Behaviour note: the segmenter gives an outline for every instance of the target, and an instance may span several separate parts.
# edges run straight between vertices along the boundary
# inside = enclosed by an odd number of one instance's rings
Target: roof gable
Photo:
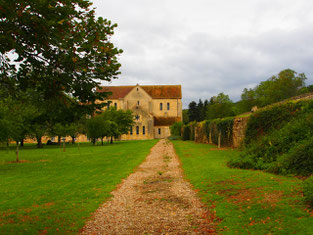
[[[146,92],[153,98],[165,99],[167,98],[176,99],[180,99],[182,98],[181,89],[181,85],[148,85],[144,86],[138,86],[141,88]],[[97,92],[112,92],[112,94],[107,98],[111,99],[115,99],[124,98],[132,89],[136,87],[137,86],[104,86],[100,88],[102,89],[97,89]]]

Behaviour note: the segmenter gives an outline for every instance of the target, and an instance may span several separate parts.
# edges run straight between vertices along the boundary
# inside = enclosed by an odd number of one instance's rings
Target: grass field
[[[26,146],[20,152],[20,159],[26,161],[22,163],[8,163],[15,160],[14,148],[8,150],[0,147],[0,234],[52,234],[77,233],[91,214],[106,200],[110,197],[110,193],[122,179],[132,172],[134,168],[140,164],[148,154],[151,148],[157,140],[143,141],[116,142],[112,145],[108,144],[101,146],[92,146],[86,143],[80,146],[68,144],[65,153],[57,146],[46,146],[42,149],[37,149],[33,146]]]
[[[226,166],[226,161],[232,156],[239,153],[234,150],[216,150],[215,146],[203,144],[199,144],[189,141],[172,141],[181,160],[186,179],[190,181],[198,192],[203,201],[210,209],[211,215],[218,224],[218,233],[223,234],[313,234],[313,212],[304,204],[301,188],[302,180],[292,177],[288,177],[273,175],[259,171],[231,169]]]

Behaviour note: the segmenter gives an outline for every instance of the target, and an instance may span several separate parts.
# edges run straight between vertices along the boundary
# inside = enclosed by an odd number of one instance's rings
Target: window
[[[161,128],[158,128],[158,133],[160,136],[161,132]]]
[[[167,110],[170,110],[170,103],[167,103]]]
[[[134,128],[130,127],[130,135],[133,135],[133,129]]]
[[[117,107],[117,103],[115,101],[114,105],[116,109]]]
[[[139,90],[137,86],[137,88],[137,93]]]
[[[111,101],[108,101],[107,104],[108,109],[109,108],[111,103]]]
[[[140,103],[140,101],[137,101],[137,105],[141,104]]]
[[[136,126],[136,134],[139,135],[139,126]]]
[[[163,110],[163,103],[160,103],[160,110]]]
[[[143,126],[143,135],[145,135],[145,126]]]
[[[55,141],[55,137],[51,137],[51,141],[54,142]]]
[[[136,115],[135,118],[137,121],[141,118],[140,117],[139,115]]]

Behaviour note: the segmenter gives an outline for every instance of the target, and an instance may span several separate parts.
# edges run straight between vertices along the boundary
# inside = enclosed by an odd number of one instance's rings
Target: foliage
[[[0,125],[1,131],[0,138],[0,142],[6,142],[10,139],[16,141],[20,141],[26,137],[31,131],[30,122],[40,114],[38,110],[31,102],[25,93],[20,93],[18,97],[7,96],[2,98],[0,101]]]
[[[313,173],[313,161],[312,157],[313,151],[313,141],[312,137],[313,129],[313,101],[302,101],[300,102],[295,102],[272,107],[253,114],[248,122],[248,128],[246,132],[246,136],[245,147],[242,153],[236,158],[232,158],[228,164],[232,167],[249,168],[269,171],[274,173],[283,174],[309,175]]]
[[[34,145],[26,145],[20,151],[20,157],[28,162],[16,164],[9,163],[15,155],[15,148],[10,148],[7,152],[6,148],[0,148],[0,216],[1,224],[0,228],[1,234],[38,234],[42,233],[53,234],[78,234],[94,211],[112,196],[110,192],[141,163],[157,140],[146,140],[142,141],[120,141],[113,145],[98,146],[94,147],[90,143],[70,144],[66,144],[67,152],[62,152],[58,146],[47,146],[42,149],[36,149]]]
[[[171,127],[170,125],[171,137],[178,137],[178,138],[182,137],[181,131],[182,133],[183,122],[175,122]]]
[[[211,97],[210,101],[210,105],[208,107],[206,111],[206,119],[210,120],[227,117],[234,116],[235,114],[233,110],[233,104],[228,95],[225,95],[224,93],[220,93],[216,96]]]
[[[217,151],[212,149],[214,146],[206,144],[197,144],[192,142],[172,141],[175,147],[176,152],[180,158],[186,179],[192,184],[198,195],[209,209],[209,215],[216,223],[216,234],[311,234],[313,230],[313,218],[303,199],[302,192],[302,180],[297,178],[275,175],[264,172],[228,168],[225,164],[229,158],[238,155],[238,151],[234,150],[225,150]]]
[[[245,143],[246,145],[258,138],[260,136],[267,134],[271,131],[275,129],[279,129],[299,113],[304,105],[303,101],[301,102],[290,102],[283,104],[274,105],[258,111],[250,116],[247,126],[246,134],[245,139]],[[313,102],[311,103],[312,107],[313,107]]]
[[[94,9],[90,8],[92,4],[89,0],[42,1],[32,0],[28,1],[12,0],[1,3],[0,19],[1,31],[0,35],[1,71],[0,82],[13,79],[19,90],[35,89],[43,94],[44,100],[56,99],[61,92],[71,95],[93,109],[97,106],[94,102],[98,99],[102,100],[106,94],[95,92],[95,88],[103,81],[109,81],[117,77],[120,66],[116,58],[122,51],[114,47],[110,40],[114,29],[117,25],[101,17],[96,18]],[[16,56],[16,60],[12,62],[8,56],[10,53]],[[16,63],[20,63],[18,67],[13,68]]]
[[[194,101],[192,101],[189,105],[188,114],[188,118],[183,119],[185,124],[186,124],[189,122],[195,121],[199,122],[205,120],[206,116],[206,112],[208,107],[209,107],[209,103],[207,99],[206,101],[205,99],[204,104],[200,98],[198,103],[197,103]]]
[[[312,176],[308,178],[303,182],[303,193],[306,200],[313,209],[313,176]]]
[[[298,74],[294,71],[290,69],[285,69],[267,80],[262,82],[253,89],[249,89],[245,88],[241,96],[241,100],[239,103],[240,109],[242,112],[246,112],[250,111],[253,106],[263,107],[283,100],[306,92],[309,92],[310,88],[304,89],[306,77],[303,73]]]
[[[188,109],[184,109],[182,112],[183,123],[185,124],[189,123],[189,110]]]
[[[197,103],[194,101],[193,101],[189,104],[188,108],[188,112],[189,120],[190,122],[195,121],[197,120],[199,115],[197,107]]]
[[[217,119],[211,120],[206,122],[206,131],[208,140],[211,137],[212,142],[217,145],[219,136],[220,134],[221,136],[220,142],[222,146],[231,146],[233,142],[232,137],[234,119],[233,117],[229,117],[227,118]]]
[[[111,143],[113,143],[113,137],[116,138],[122,134],[127,134],[130,128],[134,123],[132,112],[129,110],[126,111],[122,110],[116,110],[115,108],[111,108],[105,110],[100,114],[88,120],[87,121],[87,134],[92,140],[94,144],[98,138],[102,138],[101,139],[103,145],[103,137],[111,137]]]

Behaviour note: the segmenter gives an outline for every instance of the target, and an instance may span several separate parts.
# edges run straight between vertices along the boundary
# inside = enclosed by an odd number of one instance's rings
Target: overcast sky
[[[118,25],[112,40],[117,47],[125,51],[120,57],[121,74],[118,80],[114,80],[110,85],[134,85],[138,83],[144,85],[182,84],[182,88],[184,109],[188,106],[189,102],[207,99],[221,92],[228,94],[233,101],[239,101],[243,88],[253,88],[259,83],[287,68],[292,69],[299,73],[305,73],[308,78],[306,84],[313,84],[313,0],[307,0],[174,0],[91,0],[96,8],[96,14],[110,20]]]

